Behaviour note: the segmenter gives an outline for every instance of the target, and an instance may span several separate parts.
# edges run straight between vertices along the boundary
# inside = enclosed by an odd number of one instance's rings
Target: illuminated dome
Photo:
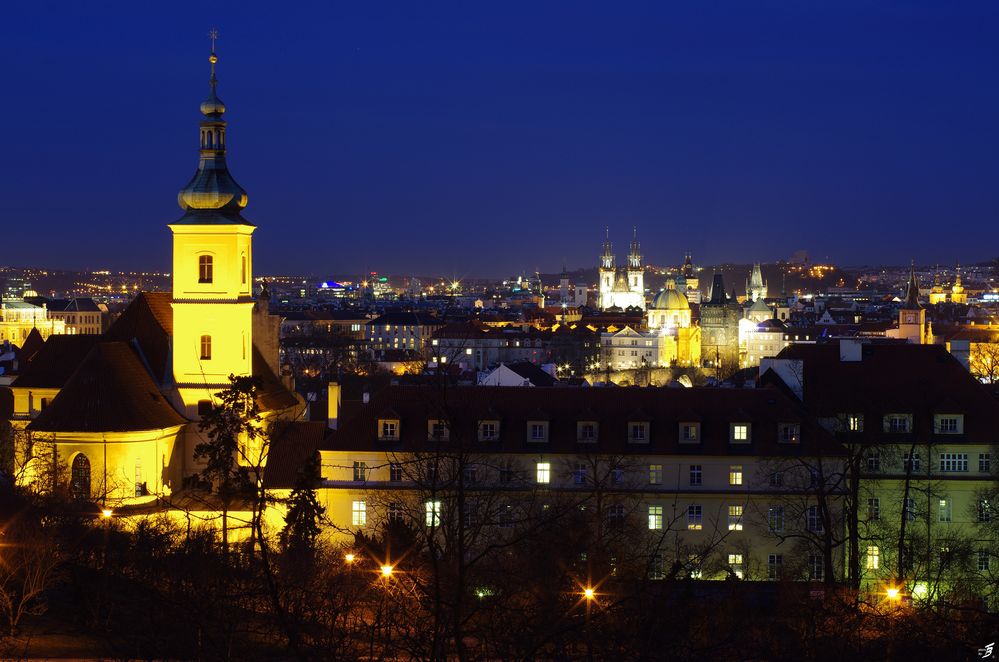
[[[686,297],[676,289],[674,280],[671,278],[666,280],[666,287],[657,294],[653,301],[651,308],[661,310],[689,310],[689,303]]]

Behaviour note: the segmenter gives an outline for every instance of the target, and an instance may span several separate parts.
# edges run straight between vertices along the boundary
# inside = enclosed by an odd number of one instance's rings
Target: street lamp
[[[391,577],[394,569],[392,565],[385,564],[380,567],[380,572],[382,577],[387,578]]]
[[[889,601],[897,601],[901,598],[899,589],[895,587],[889,587],[886,591],[886,595]]]
[[[344,557],[345,562],[348,564],[352,564],[355,560],[355,555],[352,553],[346,553]]]
[[[105,509],[102,509],[101,514],[102,518],[106,519],[106,520],[111,518],[113,514],[112,510],[107,508],[103,508]]]

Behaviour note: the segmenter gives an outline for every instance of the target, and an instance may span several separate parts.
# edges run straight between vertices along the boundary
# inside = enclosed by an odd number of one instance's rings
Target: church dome
[[[239,214],[247,205],[248,197],[246,191],[234,180],[226,165],[226,122],[221,118],[226,109],[216,92],[217,83],[215,69],[218,59],[214,51],[209,58],[211,66],[210,89],[209,96],[200,104],[200,111],[205,116],[200,126],[200,160],[196,173],[178,195],[178,204],[186,213],[179,223],[248,223]]]
[[[661,310],[689,310],[690,307],[687,298],[675,288],[675,281],[669,278],[666,283],[666,287],[657,294],[653,301],[651,308]]]

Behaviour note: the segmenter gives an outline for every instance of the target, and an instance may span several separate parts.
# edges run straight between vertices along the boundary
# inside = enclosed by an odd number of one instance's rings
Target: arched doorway
[[[89,499],[91,494],[91,467],[89,459],[81,452],[74,457],[71,468],[71,482],[70,487],[73,498],[80,499]]]

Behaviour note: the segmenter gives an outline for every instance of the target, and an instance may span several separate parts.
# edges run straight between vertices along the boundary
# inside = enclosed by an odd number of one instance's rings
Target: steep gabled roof
[[[184,424],[188,421],[174,410],[150,377],[138,355],[129,344],[122,342],[102,342],[95,345],[67,381],[57,396],[29,425],[29,429],[48,432],[118,432],[160,429]]]
[[[79,335],[51,335],[25,366],[20,367],[21,373],[11,386],[31,388],[61,388],[91,350],[100,340],[101,336],[97,335],[83,334]]]
[[[306,462],[318,452],[325,436],[329,430],[324,422],[309,422],[297,421],[282,424],[274,430],[264,476],[264,487],[270,489],[289,489],[293,488]]]
[[[943,346],[900,343],[866,343],[861,346],[860,361],[840,360],[840,343],[793,344],[782,350],[776,358],[802,361],[804,403],[818,416],[835,416],[843,414],[863,414],[868,422],[863,433],[875,442],[882,437],[881,417],[890,413],[910,413],[914,415],[914,433],[921,436],[933,434],[933,413],[939,413],[941,406],[951,410],[958,402],[961,409],[947,413],[963,413],[965,417],[963,440],[968,442],[995,443],[995,431],[999,429],[999,402]],[[774,377],[765,374],[763,382]]]
[[[161,384],[169,383],[171,375],[172,294],[165,292],[142,292],[134,299],[103,336],[107,341],[136,342],[155,379]]]
[[[376,393],[368,404],[352,409],[353,416],[341,418],[339,429],[328,436],[325,448],[335,450],[427,451],[427,419],[440,417],[442,411],[450,413],[452,442],[481,446],[481,452],[575,453],[579,452],[610,453],[718,455],[806,455],[818,452],[829,456],[842,453],[842,448],[795,399],[774,388],[744,389],[702,388],[578,388],[456,387],[447,390],[445,403],[440,388],[393,386]],[[390,409],[400,421],[399,441],[379,441],[376,420]],[[650,423],[649,443],[628,443],[627,425],[638,412]],[[752,442],[745,444],[729,444],[729,425],[737,421],[753,422]],[[583,420],[596,420],[600,427],[599,443],[577,443],[577,423]],[[689,444],[679,442],[679,422],[697,420],[702,424],[701,443]],[[476,442],[478,420],[500,419],[499,440],[491,442]],[[801,444],[778,443],[778,427],[780,422],[801,422]],[[527,440],[527,421],[549,420],[549,440],[541,443]]]

